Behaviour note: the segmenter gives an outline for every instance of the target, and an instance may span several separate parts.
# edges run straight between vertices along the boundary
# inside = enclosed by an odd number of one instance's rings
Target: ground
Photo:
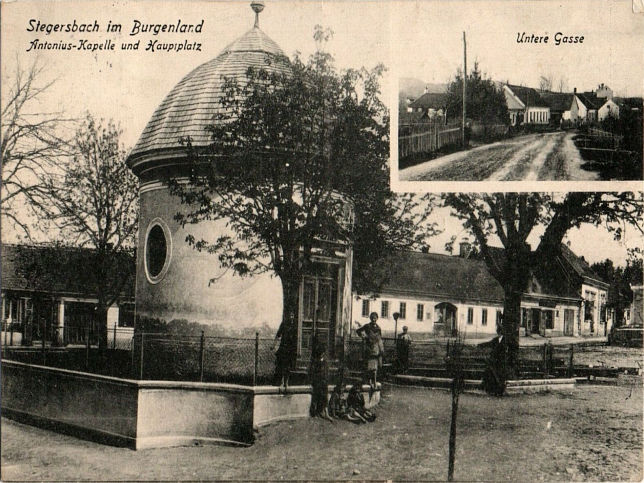
[[[400,171],[400,180],[405,181],[428,181],[432,180],[471,181],[487,180],[494,181],[539,180],[565,180],[588,181],[601,179],[596,172],[584,170],[582,166],[584,162],[573,142],[575,131],[559,131],[555,132],[524,135],[494,143],[475,147],[466,151],[461,151],[428,161]]]
[[[307,419],[278,423],[261,428],[254,445],[247,448],[215,446],[189,447],[135,451],[96,444],[2,419],[2,480],[81,480],[86,479],[135,480],[170,479],[174,480],[217,479],[314,479],[441,480],[446,478],[450,401],[449,392],[419,388],[386,386],[376,422],[360,426],[344,421],[329,422],[319,419]],[[608,386],[579,385],[576,389],[561,393],[509,396],[497,398],[476,394],[462,394],[459,408],[455,478],[459,480],[518,480],[577,481],[581,480],[638,481],[642,480],[642,379],[635,379],[638,385]]]

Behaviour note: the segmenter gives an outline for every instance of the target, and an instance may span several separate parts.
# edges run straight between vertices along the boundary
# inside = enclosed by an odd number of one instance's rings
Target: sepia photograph
[[[642,115],[644,39],[644,18],[633,14],[631,3],[590,0],[584,4],[543,1],[527,2],[499,1],[485,2],[485,12],[494,12],[481,21],[481,2],[403,2],[396,10],[393,48],[398,89],[397,165],[400,181],[570,181],[583,182],[642,179]]]
[[[1,43],[0,370],[0,480],[7,481],[637,481],[643,480],[643,327],[644,189],[642,182],[643,17],[626,2],[401,1],[19,0],[2,3]]]

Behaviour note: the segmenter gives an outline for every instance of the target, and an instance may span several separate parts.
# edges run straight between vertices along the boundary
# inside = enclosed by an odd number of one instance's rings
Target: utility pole
[[[464,62],[463,79],[462,104],[462,139],[463,147],[466,148],[466,137],[465,133],[466,129],[466,96],[467,70],[466,37],[465,31],[463,31]]]

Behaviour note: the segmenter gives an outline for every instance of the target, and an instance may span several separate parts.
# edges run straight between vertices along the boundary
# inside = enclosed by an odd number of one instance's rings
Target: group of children
[[[376,415],[371,410],[367,409],[362,391],[361,383],[355,383],[351,388],[347,396],[344,395],[344,385],[341,377],[339,382],[335,387],[330,397],[328,397],[329,373],[325,345],[321,343],[316,343],[313,350],[309,373],[312,390],[312,397],[310,411],[311,416],[318,417],[331,421],[335,418],[347,420],[359,424],[375,421]]]

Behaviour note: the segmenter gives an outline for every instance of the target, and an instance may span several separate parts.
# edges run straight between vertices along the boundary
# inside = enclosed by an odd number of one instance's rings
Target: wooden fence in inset
[[[398,141],[399,159],[418,153],[430,153],[438,150],[445,146],[460,144],[462,141],[462,132],[460,128],[447,128],[438,124],[427,124],[427,130],[420,132],[412,132],[411,134],[399,136]]]
[[[603,141],[610,142],[612,143],[614,148],[617,149],[619,148],[623,141],[623,136],[617,135],[610,132],[595,128],[588,128],[588,135],[594,138],[597,138]]]

